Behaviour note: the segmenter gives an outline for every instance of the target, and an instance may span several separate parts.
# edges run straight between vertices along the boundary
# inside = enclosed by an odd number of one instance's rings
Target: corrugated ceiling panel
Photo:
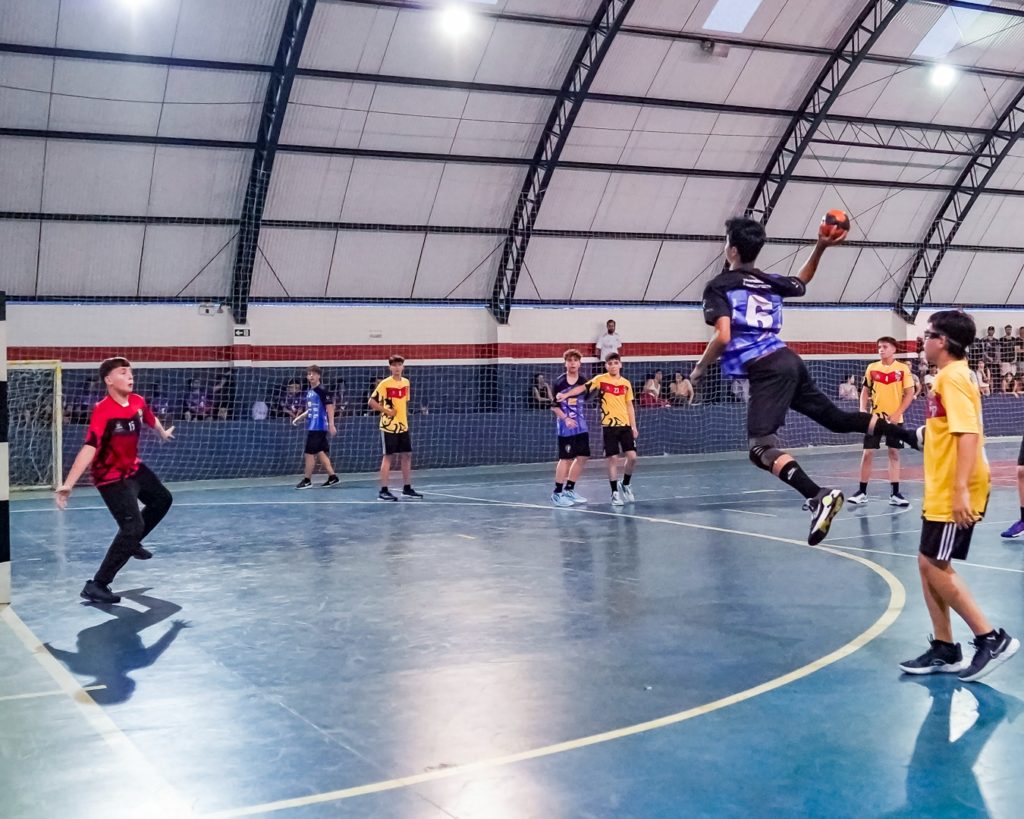
[[[259,246],[262,253],[257,255],[258,261],[254,271],[253,296],[278,296],[284,294],[291,297],[319,297],[323,296],[334,250],[335,232],[326,230],[308,230],[273,228],[263,228],[260,235]]]
[[[3,249],[3,287],[9,296],[25,296],[35,295],[36,275],[40,223],[28,221],[0,221],[0,245]]]
[[[700,26],[706,17],[690,23],[694,10],[699,5],[699,0],[635,0],[626,22],[628,25],[652,28],[668,31],[683,31],[689,23],[695,28]]]
[[[1024,305],[1024,265],[1022,268],[1007,298],[1006,303],[1013,305]]]
[[[53,45],[57,26],[59,0],[6,0],[0,6],[0,30],[5,41],[22,44],[43,45]]]
[[[588,240],[537,236],[531,240],[517,291],[517,298],[543,300],[568,301],[587,245]]]
[[[669,40],[620,33],[614,40],[594,80],[592,87],[593,92],[651,96],[656,96],[648,91],[673,46]],[[699,50],[697,45],[693,43],[693,48]]]
[[[211,59],[272,64],[276,55],[290,0],[181,0],[181,9],[174,41],[174,56],[199,59]]]
[[[231,226],[148,225],[145,232],[139,289],[142,296],[174,297],[179,296],[225,296],[229,293],[235,247],[236,228]]]
[[[121,2],[96,2],[92,0],[61,0],[56,45],[60,47],[169,56],[174,42],[181,0],[135,4],[130,10]]]
[[[38,212],[41,200],[45,143],[41,140],[2,137],[0,141],[0,210],[19,212]]]
[[[1024,141],[1019,140],[994,174],[988,187],[995,188],[1003,188],[1024,190]]]
[[[618,300],[641,300],[655,263],[661,242],[652,241],[603,240],[589,240],[572,293],[573,300],[607,300],[610,293]]]
[[[665,242],[661,246],[652,276],[646,286],[645,299],[651,301],[698,301],[702,298],[703,290],[708,281],[722,269],[723,243]]]
[[[967,157],[893,151],[881,148],[832,146],[816,143],[811,146],[798,164],[796,174],[848,178],[878,181],[880,186],[897,181],[916,183],[953,184],[966,164]]]
[[[1023,246],[1024,242],[1020,238],[1018,226],[1024,223],[1024,198],[1016,198],[993,196],[981,196],[965,220],[956,237],[957,243],[999,246]]]
[[[564,160],[610,163],[619,163],[627,142],[641,112],[639,106],[621,105],[589,101],[584,104],[570,133],[562,155]]]
[[[1008,254],[980,253],[975,255],[962,282],[957,295],[957,302],[988,304],[1000,304],[1005,303],[1021,272],[1022,260],[1018,254]],[[941,269],[937,275],[943,275]]]
[[[828,250],[821,261],[817,274],[808,287],[806,299],[813,301],[840,301],[848,287],[856,266],[864,253],[874,253],[869,249],[839,246]],[[810,254],[810,247],[801,247],[794,255],[795,248],[789,247],[786,253],[789,258],[789,270],[779,270],[772,268],[772,272],[781,272],[788,275],[796,275]]]
[[[153,180],[149,209],[152,215],[209,218],[236,218],[240,212],[251,163],[251,153],[247,151],[228,151],[212,149],[157,147],[153,169]]]
[[[279,153],[276,158],[265,208],[265,218],[318,221],[339,221],[353,163],[352,158],[319,156]]]
[[[256,140],[268,79],[267,75],[249,73],[219,72],[190,69],[172,68],[168,77],[165,101],[161,112],[159,133],[163,136],[249,141]]]
[[[798,54],[791,54],[768,51],[754,51],[749,57],[724,100],[727,104],[788,108],[797,108],[802,101],[815,78],[827,62],[824,58]],[[702,61],[694,60],[698,65]]]
[[[371,233],[342,231],[338,233],[326,296],[338,298],[407,298],[411,292],[425,236],[418,233]]]
[[[426,224],[437,193],[444,165],[432,163],[359,159],[354,164],[345,199],[341,219],[347,221],[392,224]]]
[[[946,11],[940,4],[931,4],[910,2],[893,20],[879,38],[873,49],[875,53],[904,58],[911,56],[919,43]]]
[[[860,254],[841,298],[842,303],[893,303],[896,297],[907,273],[914,254],[914,250],[896,249],[879,249],[871,248]]]
[[[423,248],[414,285],[410,296],[416,298],[439,298],[483,299],[491,296],[497,268],[500,262],[504,238],[499,236],[449,235],[432,234],[427,236]]]
[[[42,129],[47,127],[49,103],[49,92],[52,81],[53,61],[46,58],[5,54],[0,56],[0,76],[5,87],[0,87],[0,123],[7,127]]]
[[[612,174],[581,171],[558,170],[554,173],[535,227],[543,229],[574,230],[589,230]]]
[[[832,48],[837,45],[864,6],[863,0],[835,0],[823,3],[818,0],[789,0],[773,16],[760,39],[771,41]],[[745,32],[743,36],[753,36],[753,32]],[[760,22],[755,18],[754,23]]]
[[[600,0],[559,0],[557,7],[557,16],[562,18],[590,20],[596,13]],[[552,7],[551,0],[498,0],[495,8],[513,13],[548,15],[552,14]]]
[[[155,148],[151,146],[77,142],[50,140],[47,145],[43,191],[42,211],[47,212],[130,215],[144,215],[147,211],[151,173]]]
[[[674,177],[634,174],[614,174],[610,180],[593,222],[593,229],[599,231],[636,232],[660,233],[666,230],[679,202],[686,179],[679,177]]]
[[[929,289],[927,304],[949,304],[956,303],[962,282],[975,255],[974,253],[950,251],[945,254],[938,272],[933,280]]]
[[[671,233],[724,235],[724,220],[742,213],[755,181],[742,179],[688,178],[667,229]]]
[[[304,67],[377,73],[381,73],[381,64],[399,14],[397,10],[339,3],[317,3],[299,65]]]
[[[367,111],[373,98],[376,86],[367,84],[297,78],[294,84],[281,135],[281,144],[316,145],[339,147],[350,147],[358,145],[366,121]]]
[[[393,28],[379,73],[470,81],[474,80],[482,62],[483,56],[495,31],[496,25],[492,19],[479,19],[472,29],[456,41],[438,32],[440,11],[432,9],[428,11],[401,11]]]
[[[505,227],[511,218],[513,207],[522,186],[527,169],[520,167],[494,166],[475,166],[450,163],[445,166],[429,218],[429,224],[474,227]]]
[[[501,21],[496,25],[474,78],[476,82],[511,83],[530,86],[558,88],[562,83],[582,38],[581,32],[567,27],[524,24]]]
[[[137,292],[144,225],[43,223],[40,250],[38,295],[94,296],[134,296]]]
[[[58,130],[154,135],[157,131],[168,68],[156,66],[74,60],[57,60],[54,69],[53,95],[51,105],[50,128]]]
[[[454,153],[461,154],[512,157],[531,157],[534,153],[552,101],[543,99],[481,94],[472,94],[463,118],[460,122],[451,148]],[[497,109],[507,105],[504,115]],[[507,118],[500,120],[501,115]]]

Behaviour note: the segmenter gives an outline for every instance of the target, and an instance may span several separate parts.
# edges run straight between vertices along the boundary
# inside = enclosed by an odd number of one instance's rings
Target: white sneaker
[[[573,506],[573,501],[568,497],[566,492],[559,493],[552,493],[551,500],[552,504],[557,507],[569,507]]]
[[[862,505],[868,503],[868,496],[863,492],[858,492],[846,499],[849,504],[856,505]]]
[[[622,485],[620,490],[621,496],[624,502],[629,503],[635,502],[635,497],[633,492],[631,486],[627,485]]]
[[[576,493],[575,490],[569,490],[567,489],[562,492],[563,496],[571,500],[573,504],[584,504],[588,502],[587,498],[581,496]]]
[[[623,506],[624,504],[620,491],[613,491],[611,495],[611,505],[616,506]]]
[[[910,507],[910,502],[900,493],[892,493],[889,499],[889,503],[891,506],[904,507]]]

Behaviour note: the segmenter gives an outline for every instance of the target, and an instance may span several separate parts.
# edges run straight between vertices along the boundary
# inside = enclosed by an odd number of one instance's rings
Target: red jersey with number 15
[[[138,444],[143,424],[153,427],[157,421],[143,398],[135,394],[129,394],[127,406],[122,406],[108,395],[94,406],[85,440],[86,445],[95,447],[97,451],[91,466],[92,482],[98,486],[115,482],[131,476],[137,472],[141,462],[138,457]]]

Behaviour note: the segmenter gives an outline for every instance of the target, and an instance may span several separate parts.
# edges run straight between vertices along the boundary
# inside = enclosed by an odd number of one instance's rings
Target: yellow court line
[[[797,540],[694,523],[580,508],[555,510],[545,505],[498,501],[490,501],[496,505],[532,508],[561,513],[577,513],[629,518],[749,537],[795,545],[827,553],[865,566],[884,579],[890,589],[890,598],[887,608],[871,626],[848,643],[827,655],[786,674],[751,688],[684,711],[625,727],[542,747],[465,764],[354,787],[206,814],[203,819],[229,819],[297,808],[393,790],[482,771],[574,750],[655,730],[714,712],[769,692],[808,676],[852,654],[876,638],[892,625],[901,613],[906,601],[905,587],[893,574],[880,565],[862,557],[821,545],[813,546]],[[428,493],[466,500],[488,500],[440,493]]]
[[[108,715],[88,694],[68,671],[49,652],[39,639],[17,615],[11,606],[0,606],[0,618],[20,640],[24,646],[57,684],[60,689],[74,704],[82,716],[124,764],[123,771],[126,777],[143,778],[148,786],[144,789],[149,796],[148,800],[137,806],[137,815],[155,819],[183,819],[194,816],[194,813]]]
[[[15,701],[42,698],[53,696],[63,696],[67,693],[62,690],[47,691],[27,693],[12,695],[0,696],[0,702]],[[80,690],[87,692],[106,689],[107,685],[94,685],[84,687]]]

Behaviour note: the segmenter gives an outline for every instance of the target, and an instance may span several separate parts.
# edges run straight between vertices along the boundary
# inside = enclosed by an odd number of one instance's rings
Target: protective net
[[[56,488],[60,480],[62,471],[62,452],[63,404],[60,362],[50,361],[9,361],[8,365],[9,463],[11,487],[18,488],[48,486]]]

